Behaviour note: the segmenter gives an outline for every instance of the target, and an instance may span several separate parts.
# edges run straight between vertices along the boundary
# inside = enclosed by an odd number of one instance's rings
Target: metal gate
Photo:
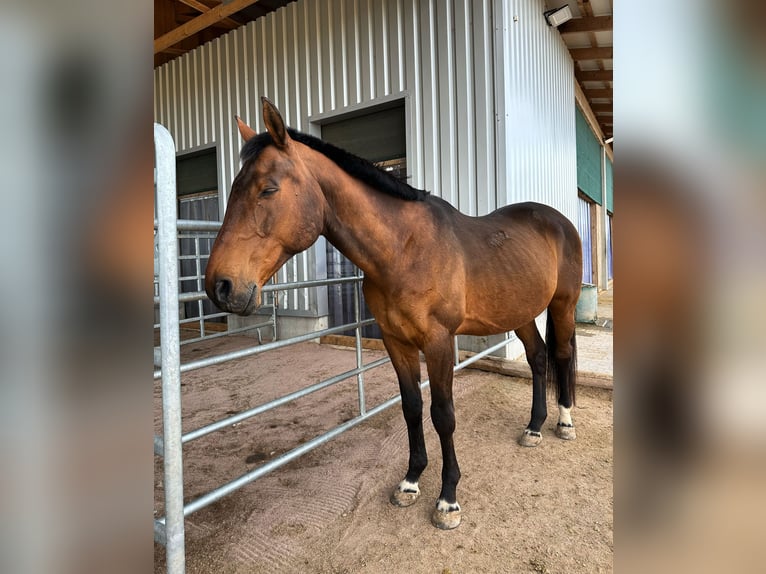
[[[220,222],[178,220],[175,175],[175,146],[169,133],[162,125],[154,124],[157,220],[156,224],[159,274],[157,280],[159,295],[161,369],[154,371],[154,380],[161,379],[162,403],[162,436],[154,436],[154,453],[163,458],[164,499],[165,515],[154,520],[154,539],[166,546],[168,574],[182,574],[185,570],[184,517],[210,504],[284,465],[401,401],[399,395],[371,408],[366,405],[363,373],[391,361],[387,356],[364,365],[361,344],[361,328],[374,323],[374,319],[360,319],[362,273],[357,270],[353,277],[315,280],[264,286],[263,293],[275,294],[279,291],[310,289],[332,285],[350,285],[354,288],[354,322],[282,340],[275,340],[243,349],[180,364],[179,302],[201,300],[207,296],[202,292],[179,294],[179,235],[191,231],[216,231],[220,226]],[[355,417],[184,505],[183,498],[182,445],[186,443],[338,383],[352,377],[357,377],[358,413]],[[305,388],[183,434],[181,404],[181,374],[187,372],[319,338],[324,335],[339,333],[351,329],[355,331],[357,368],[336,375]],[[512,342],[506,333],[505,339],[462,362],[457,362],[457,341],[455,372],[462,369]],[[426,388],[430,382],[425,379],[420,388]]]

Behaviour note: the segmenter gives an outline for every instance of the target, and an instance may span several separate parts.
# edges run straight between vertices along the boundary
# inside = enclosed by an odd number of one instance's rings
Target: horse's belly
[[[517,329],[533,320],[545,310],[550,302],[552,294],[548,294],[547,292],[537,294],[542,296],[513,297],[501,298],[479,301],[468,301],[465,316],[457,331],[458,334],[473,335],[487,335],[503,333]]]

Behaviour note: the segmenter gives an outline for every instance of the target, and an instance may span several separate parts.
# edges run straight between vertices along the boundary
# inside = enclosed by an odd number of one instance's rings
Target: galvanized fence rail
[[[276,308],[272,308],[272,316],[262,323],[214,334],[205,333],[204,320],[212,316],[201,313],[189,321],[200,321],[200,340],[270,326],[274,329],[274,340],[266,343],[259,342],[250,347],[184,363],[180,359],[180,330],[179,303],[205,300],[206,294],[202,291],[179,294],[179,233],[218,231],[220,222],[177,220],[175,172],[175,147],[169,132],[161,125],[155,123],[157,234],[159,246],[159,261],[158,294],[154,304],[159,304],[160,354],[160,369],[154,370],[154,380],[161,379],[163,435],[154,437],[154,453],[163,458],[164,516],[154,520],[154,539],[166,546],[168,574],[182,574],[185,570],[184,517],[210,504],[301,456],[401,401],[399,395],[371,408],[366,407],[363,373],[391,361],[386,357],[365,364],[363,360],[361,328],[374,323],[373,319],[361,320],[361,283],[363,278],[359,269],[354,277],[323,279],[267,285],[263,288],[264,294],[287,290],[309,289],[350,282],[354,285],[354,322],[280,340],[276,336]],[[352,377],[357,377],[358,415],[336,427],[184,505],[183,498],[182,448],[183,444],[336,384]],[[180,386],[182,373],[262,353],[350,330],[355,331],[356,367],[248,410],[227,417],[183,434]],[[460,363],[455,340],[455,372],[462,369],[509,344],[512,340],[507,336],[502,341]],[[196,280],[201,289],[204,273],[199,264],[199,254],[197,250],[196,275],[184,278]],[[426,379],[420,386],[424,389],[429,385]]]

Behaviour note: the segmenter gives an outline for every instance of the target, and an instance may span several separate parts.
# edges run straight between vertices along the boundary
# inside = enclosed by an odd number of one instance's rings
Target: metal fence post
[[[185,569],[183,482],[180,377],[180,351],[178,281],[178,256],[175,147],[172,137],[166,128],[154,123],[154,133],[157,195],[156,200],[158,220],[161,352],[162,356],[162,395],[165,517],[164,529],[168,574],[183,574]]]
[[[355,341],[356,351],[357,369],[361,369],[363,365],[361,331],[361,291],[360,287],[361,279],[360,269],[356,266],[355,275],[357,279],[354,283],[354,302],[355,322],[357,326],[355,330]],[[366,415],[366,406],[364,384],[364,377],[363,372],[359,371],[357,377],[360,415]]]

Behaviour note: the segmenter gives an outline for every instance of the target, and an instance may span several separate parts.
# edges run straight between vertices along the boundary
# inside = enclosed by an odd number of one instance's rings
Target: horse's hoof
[[[402,481],[393,491],[390,497],[390,502],[395,506],[402,507],[406,507],[410,506],[416,502],[420,495],[420,491],[417,483],[411,483],[407,481]]]
[[[461,509],[457,503],[451,504],[439,500],[436,507],[432,512],[431,519],[432,524],[438,528],[444,530],[450,530],[458,527],[461,522]]]
[[[420,495],[420,492],[408,492],[400,491],[397,486],[392,493],[390,497],[390,502],[395,506],[402,507],[406,507],[410,506],[416,502]]]
[[[524,447],[535,447],[540,444],[542,440],[542,436],[540,432],[532,431],[526,428],[523,433],[519,439],[519,444]]]
[[[576,434],[574,426],[561,423],[558,423],[555,432],[556,436],[564,440],[573,440],[576,438]]]

